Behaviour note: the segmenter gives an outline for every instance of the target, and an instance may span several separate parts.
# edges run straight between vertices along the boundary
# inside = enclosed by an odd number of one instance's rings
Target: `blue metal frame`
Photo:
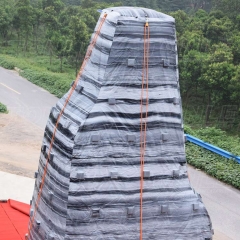
[[[186,140],[195,144],[201,147],[213,152],[222,156],[229,159],[231,158],[235,160],[239,163],[240,163],[240,156],[236,156],[231,153],[226,151],[211,144],[205,142],[199,139],[188,134],[185,134],[186,138]]]

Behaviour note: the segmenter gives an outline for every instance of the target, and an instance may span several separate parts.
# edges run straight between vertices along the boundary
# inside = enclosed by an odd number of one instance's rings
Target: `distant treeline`
[[[212,7],[213,5],[213,1],[211,0],[160,0],[95,0],[95,2],[102,2],[110,4],[119,3],[122,5],[127,6],[134,6],[143,7],[161,10],[162,11],[168,11],[166,12],[173,11],[181,10],[188,11],[195,11],[201,8],[202,9],[209,11]],[[83,1],[84,0],[64,0],[64,2],[68,5],[81,5]]]
[[[124,0],[120,1],[108,0],[103,1],[97,0],[31,0],[0,0],[0,31],[1,49],[10,48],[14,41],[17,46],[17,52],[40,54],[45,54],[39,50],[44,46],[50,57],[50,65],[51,63],[51,56],[57,56],[60,60],[61,65],[59,70],[62,71],[62,64],[66,61],[70,64],[77,70],[84,56],[92,32],[99,17],[97,9],[101,9],[111,6],[132,5],[148,7],[163,11],[175,17],[178,35],[178,47],[181,89],[183,98],[186,103],[196,97],[204,103],[209,105],[234,104],[239,105],[240,99],[240,0],[167,0],[150,0],[146,1],[140,0]]]

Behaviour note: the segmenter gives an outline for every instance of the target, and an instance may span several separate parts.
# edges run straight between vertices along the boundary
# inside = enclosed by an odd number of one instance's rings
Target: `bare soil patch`
[[[30,122],[12,113],[7,114],[0,114],[0,171],[12,173],[32,178],[35,171],[37,171],[40,152],[43,134],[43,130],[38,127]]]

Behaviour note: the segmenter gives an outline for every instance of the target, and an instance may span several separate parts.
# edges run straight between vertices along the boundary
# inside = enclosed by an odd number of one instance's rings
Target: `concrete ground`
[[[240,200],[240,191],[217,180],[209,176],[201,171],[199,171],[189,166],[188,171],[191,185],[197,192],[201,194],[204,203],[208,211],[212,221],[215,234],[214,235],[214,240],[240,240],[240,206],[239,208]]]
[[[35,180],[31,178],[21,176],[4,172],[0,171],[0,200],[6,200],[11,199],[15,200],[29,204],[32,197],[34,186]]]

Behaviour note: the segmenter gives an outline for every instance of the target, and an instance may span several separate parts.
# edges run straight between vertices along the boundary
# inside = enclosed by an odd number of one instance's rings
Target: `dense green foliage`
[[[48,56],[49,60],[47,70],[55,72],[64,72],[65,65],[71,65],[76,75],[83,58],[92,32],[99,17],[97,10],[111,6],[127,5],[142,6],[165,11],[178,10],[170,13],[176,20],[178,38],[180,78],[181,88],[184,104],[201,99],[201,103],[206,105],[240,104],[240,15],[238,11],[240,4],[240,0],[207,0],[186,0],[182,1],[172,0],[153,0],[149,1],[137,0],[133,1],[123,0],[64,0],[0,0],[0,28],[2,53],[23,58],[29,57],[29,55],[42,56]],[[52,68],[53,62],[57,58],[59,63],[58,68]],[[8,68],[12,67],[10,62]],[[204,10],[211,10],[210,13]]]
[[[187,159],[188,163],[204,171],[210,175],[222,181],[235,187],[240,189],[240,164],[232,159],[227,159],[220,156],[209,151],[199,147],[191,143],[187,143],[186,148]],[[240,137],[229,136],[223,131],[212,127],[203,129],[193,130],[188,126],[185,127],[185,132],[200,138],[215,145],[233,153],[234,154],[240,156]]]
[[[176,18],[176,22],[178,31],[179,53],[180,63],[179,61],[182,95],[185,102],[189,102],[189,98],[194,97],[202,98],[202,103],[210,105],[229,104],[234,104],[239,105],[240,101],[240,80],[239,76],[240,50],[240,35],[238,21],[238,15],[235,19],[231,19],[220,10],[210,12],[209,14],[202,10],[198,10],[192,17],[181,11],[174,12],[172,15]]]
[[[6,105],[5,105],[0,102],[0,113],[7,113],[8,111]]]
[[[176,0],[125,0],[95,0],[95,2],[113,3],[120,2],[121,2],[122,5],[127,6],[135,6],[144,7],[161,10],[162,11],[172,11],[181,10],[190,11],[194,11],[200,8],[207,10],[210,10],[212,6],[212,0],[180,0],[182,1]],[[64,0],[64,3],[66,3],[66,5],[80,5],[85,1],[83,0]]]

